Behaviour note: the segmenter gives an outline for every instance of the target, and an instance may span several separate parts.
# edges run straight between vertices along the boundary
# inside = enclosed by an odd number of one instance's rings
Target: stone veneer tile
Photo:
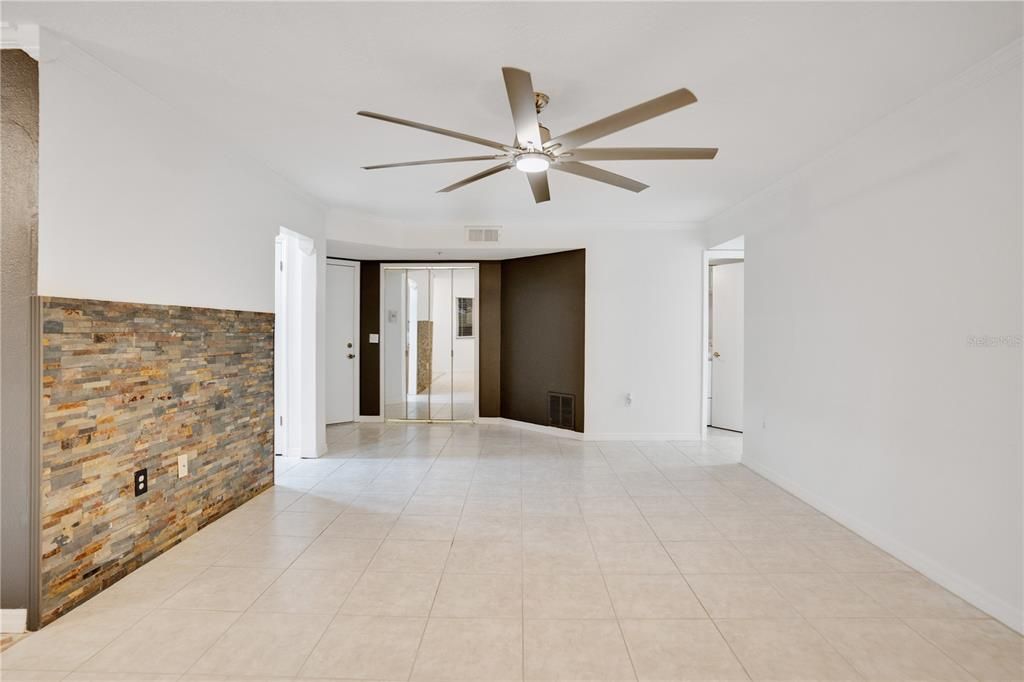
[[[42,343],[42,621],[48,623],[273,484],[273,367],[274,315],[265,313],[43,297],[41,301]],[[150,487],[146,494],[134,498],[133,472],[147,467]],[[177,478],[177,455],[189,455],[189,477]]]

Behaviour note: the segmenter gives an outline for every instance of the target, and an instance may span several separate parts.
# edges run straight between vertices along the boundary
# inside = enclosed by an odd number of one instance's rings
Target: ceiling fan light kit
[[[535,173],[547,171],[551,164],[551,160],[549,156],[542,152],[525,152],[515,156],[515,165],[518,170],[528,173]]]
[[[511,145],[429,125],[368,111],[359,111],[358,115],[431,132],[499,150],[501,154],[416,161],[364,166],[365,170],[486,160],[501,161],[497,165],[439,190],[446,193],[513,167],[526,174],[536,203],[550,201],[547,170],[564,172],[636,192],[646,189],[648,185],[580,161],[714,159],[718,148],[586,148],[587,143],[696,102],[696,97],[688,90],[683,88],[640,104],[553,138],[548,129],[539,122],[538,116],[550,100],[546,94],[534,91],[530,73],[507,66],[502,70],[516,135]]]

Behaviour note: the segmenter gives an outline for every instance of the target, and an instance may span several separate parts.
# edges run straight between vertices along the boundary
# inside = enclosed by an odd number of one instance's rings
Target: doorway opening
[[[702,426],[704,439],[720,445],[731,453],[738,454],[742,447],[743,417],[744,347],[744,259],[743,238],[739,237],[704,252],[704,347],[706,354],[703,376]]]
[[[386,421],[472,421],[477,418],[478,334],[478,264],[393,264],[381,266],[382,314],[382,413]]]

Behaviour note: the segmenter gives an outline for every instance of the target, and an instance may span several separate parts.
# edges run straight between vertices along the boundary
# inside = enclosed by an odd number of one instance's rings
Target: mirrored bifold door
[[[389,420],[469,421],[475,417],[476,357],[476,269],[472,267],[403,267],[383,266],[384,417]]]

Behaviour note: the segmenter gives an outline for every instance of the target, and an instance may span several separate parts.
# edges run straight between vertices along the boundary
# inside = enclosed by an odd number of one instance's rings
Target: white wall
[[[324,239],[325,209],[316,201],[252,161],[225,147],[216,131],[208,130],[167,106],[59,36],[44,31],[40,67],[40,168],[39,291],[41,295],[274,312],[274,239],[281,225],[315,239],[319,258],[320,316],[322,322],[326,243]],[[318,365],[323,366],[323,324],[318,325]],[[320,385],[318,411],[323,417],[324,391]]]
[[[654,230],[640,233],[625,231],[602,235],[587,244],[586,331],[586,432],[595,438],[664,439],[699,439],[701,390],[702,244],[698,235],[690,231]],[[626,407],[626,393],[632,393],[632,407]]]
[[[709,245],[737,234],[746,234],[746,423],[744,461],[940,583],[1018,630],[1022,628],[1022,348],[1022,187],[1021,46],[1019,42],[939,90],[884,119],[820,160],[710,226]],[[987,347],[971,345],[972,336],[1016,337]]]
[[[533,223],[503,226],[501,248],[587,249],[585,384],[586,437],[593,439],[693,439],[700,438],[702,281],[703,235],[694,224],[662,225],[629,225],[615,230]],[[359,218],[334,210],[328,218],[328,238],[333,240],[441,250],[440,260],[460,258],[456,249],[467,247],[463,226],[417,226],[404,232],[396,228],[370,229]],[[633,394],[633,407],[625,407],[626,393]]]

